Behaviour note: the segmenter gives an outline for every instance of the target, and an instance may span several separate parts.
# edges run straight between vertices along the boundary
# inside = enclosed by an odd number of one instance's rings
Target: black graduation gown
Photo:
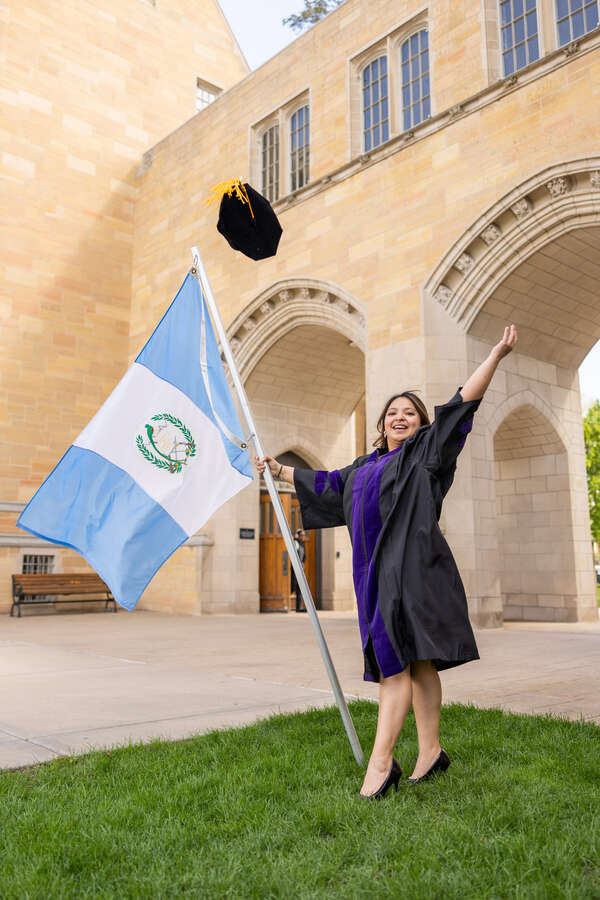
[[[294,469],[294,480],[304,527],[310,529],[347,525],[353,546],[353,571],[365,665],[365,680],[378,680],[401,671],[414,660],[430,660],[440,670],[480,658],[469,620],[465,591],[454,559],[438,523],[444,498],[452,484],[458,458],[481,400],[463,401],[459,389],[449,402],[435,408],[435,422],[420,428],[395,451],[382,455],[377,450],[354,461],[350,466],[330,472]]]

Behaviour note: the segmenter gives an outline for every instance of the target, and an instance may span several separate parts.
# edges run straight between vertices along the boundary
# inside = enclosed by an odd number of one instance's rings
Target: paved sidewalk
[[[272,714],[332,704],[333,699],[307,614],[191,618],[141,611],[130,613],[120,610],[118,614],[62,612],[0,619],[0,768],[21,766],[87,750],[158,737],[176,739],[212,729],[247,723]],[[600,722],[600,624],[515,624],[476,633],[482,660],[442,673],[445,702],[459,701],[529,713],[549,713]],[[319,614],[343,688],[348,696],[376,698],[378,686],[363,682],[357,622],[353,614],[327,612]]]

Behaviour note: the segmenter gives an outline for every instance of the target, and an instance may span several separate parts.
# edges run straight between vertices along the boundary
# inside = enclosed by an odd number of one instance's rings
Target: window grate
[[[387,56],[381,56],[365,67],[362,74],[363,92],[363,127],[364,151],[367,152],[389,139],[389,110],[388,89]]]
[[[49,574],[53,572],[54,564],[54,555],[46,555],[24,554],[22,564],[22,574]]]
[[[539,48],[537,10],[536,0],[504,0],[500,4],[500,17],[502,52],[504,76],[508,76],[530,64],[539,58]]]
[[[304,186],[309,181],[309,109],[308,105],[298,110],[292,115],[290,123],[290,158],[291,190],[294,191]]]
[[[401,50],[403,129],[408,130],[431,116],[428,34],[426,30],[421,30],[402,43]]]
[[[263,134],[262,141],[262,194],[271,202],[277,201],[279,196],[279,125],[275,124]]]
[[[567,44],[599,26],[599,8],[598,0],[557,0],[556,6],[557,10],[557,22],[559,41],[560,46]]]

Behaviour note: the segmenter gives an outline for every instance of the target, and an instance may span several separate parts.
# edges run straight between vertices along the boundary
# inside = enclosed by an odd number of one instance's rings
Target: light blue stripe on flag
[[[87,560],[109,587],[121,606],[131,610],[154,575],[166,560],[188,537],[172,517],[141,488],[126,472],[92,451],[72,446],[53,470],[19,518],[17,525],[41,537],[73,548],[83,554]]]
[[[144,365],[156,375],[174,385],[184,393],[219,427],[211,406],[200,371],[200,349],[199,336],[202,330],[202,308],[204,304],[204,314],[210,389],[216,413],[235,436],[243,437],[243,431],[226,377],[206,304],[199,284],[196,278],[188,274],[175,298],[145,346],[135,361]],[[241,473],[252,479],[253,473],[248,452],[237,447],[219,429],[224,446],[232,465]]]

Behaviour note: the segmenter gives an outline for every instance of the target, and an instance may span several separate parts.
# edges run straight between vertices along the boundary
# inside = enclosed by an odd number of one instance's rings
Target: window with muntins
[[[220,92],[219,89],[197,78],[196,89],[196,103],[195,108],[197,113],[198,112],[205,108],[216,99]]]
[[[262,193],[271,203],[279,199],[279,125],[275,124],[264,133],[262,137]]]
[[[290,120],[290,182],[291,192],[304,186],[309,181],[309,106],[307,105],[295,111]]]
[[[598,0],[557,0],[556,4],[557,10],[557,21],[559,45],[562,46],[578,38],[597,27],[599,23],[599,5]]]
[[[429,65],[428,34],[426,30],[421,30],[403,42],[400,49],[402,88],[402,113],[403,129],[407,130],[430,117],[431,111]]]
[[[536,0],[504,0],[500,5],[500,20],[503,67],[504,77],[509,76],[518,70],[539,59],[539,44]]]
[[[363,101],[363,129],[364,151],[367,152],[388,140],[390,131],[389,112],[387,57],[384,55],[376,59],[365,67],[362,73]]]

